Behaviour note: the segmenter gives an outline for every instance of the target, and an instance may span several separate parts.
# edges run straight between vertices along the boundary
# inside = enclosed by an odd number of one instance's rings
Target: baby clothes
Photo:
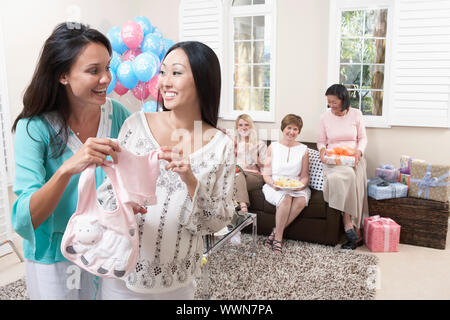
[[[111,181],[113,186],[117,186],[116,192],[119,192],[119,197],[123,203],[133,203],[144,206],[156,204],[156,183],[159,173],[158,157],[159,151],[154,149],[150,154],[144,155],[136,155],[122,146],[122,151],[118,153],[118,163],[116,164],[110,161],[106,162],[103,168],[108,175],[108,179],[115,179]]]
[[[104,210],[97,200],[97,195],[95,186],[94,165],[90,166],[83,171],[80,177],[78,192],[78,202],[76,211],[69,221],[61,243],[61,251],[66,258],[92,273],[106,278],[121,278],[134,270],[138,257],[139,236],[137,230],[137,225],[133,211],[133,206],[140,205],[156,204],[156,182],[159,174],[158,153],[157,149],[145,156],[136,156],[122,147],[122,151],[118,153],[118,160],[117,164],[107,161],[102,167],[110,180],[116,201],[116,208],[111,211]]]

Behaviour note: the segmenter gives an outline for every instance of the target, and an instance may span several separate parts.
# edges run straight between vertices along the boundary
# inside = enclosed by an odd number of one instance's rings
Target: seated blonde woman
[[[237,118],[235,123],[236,131],[235,147],[236,157],[236,163],[243,169],[235,176],[236,194],[236,200],[239,204],[241,211],[248,212],[248,206],[250,205],[248,192],[254,190],[262,188],[264,181],[261,172],[265,158],[267,147],[263,141],[257,139],[256,131],[254,123],[251,117],[246,114],[242,114]]]
[[[309,180],[309,159],[307,146],[297,141],[296,140],[302,128],[303,124],[301,117],[293,114],[289,114],[283,118],[281,124],[282,136],[279,142],[274,142],[268,147],[265,165],[264,166],[263,178],[266,183],[262,190],[267,201],[276,207],[275,223],[275,227],[269,237],[264,241],[264,245],[270,248],[277,253],[282,253],[282,240],[284,231],[289,224],[295,220],[295,219],[308,204],[311,194],[311,192],[308,186]]]

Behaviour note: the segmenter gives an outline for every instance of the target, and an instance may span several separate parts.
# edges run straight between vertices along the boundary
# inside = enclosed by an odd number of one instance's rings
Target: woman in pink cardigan
[[[323,191],[324,199],[330,207],[343,212],[343,218],[345,234],[348,241],[342,245],[343,249],[354,249],[363,244],[361,232],[363,217],[368,216],[368,211],[366,185],[366,163],[364,154],[367,143],[366,131],[361,110],[350,107],[350,98],[347,90],[343,85],[334,84],[325,92],[329,109],[320,117],[319,132],[317,145],[323,165],[324,178],[325,182]],[[349,147],[356,150],[356,159],[354,167],[342,165],[330,165],[325,163],[326,149],[332,149],[336,147]]]

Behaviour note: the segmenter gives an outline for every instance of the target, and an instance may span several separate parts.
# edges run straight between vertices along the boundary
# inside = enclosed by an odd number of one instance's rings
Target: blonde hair
[[[237,117],[237,118],[235,122],[235,127],[236,131],[237,141],[241,141],[241,138],[237,129],[238,129],[238,123],[241,119],[247,122],[250,126],[249,143],[255,145],[258,143],[257,135],[255,125],[253,119],[247,114],[242,114]]]

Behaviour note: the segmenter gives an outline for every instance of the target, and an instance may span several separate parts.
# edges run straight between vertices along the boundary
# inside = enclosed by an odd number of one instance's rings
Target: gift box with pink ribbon
[[[390,218],[384,218],[377,215],[364,219],[364,241],[369,250],[373,252],[398,252],[398,248],[400,239],[400,234],[401,226],[396,223],[395,221]]]

